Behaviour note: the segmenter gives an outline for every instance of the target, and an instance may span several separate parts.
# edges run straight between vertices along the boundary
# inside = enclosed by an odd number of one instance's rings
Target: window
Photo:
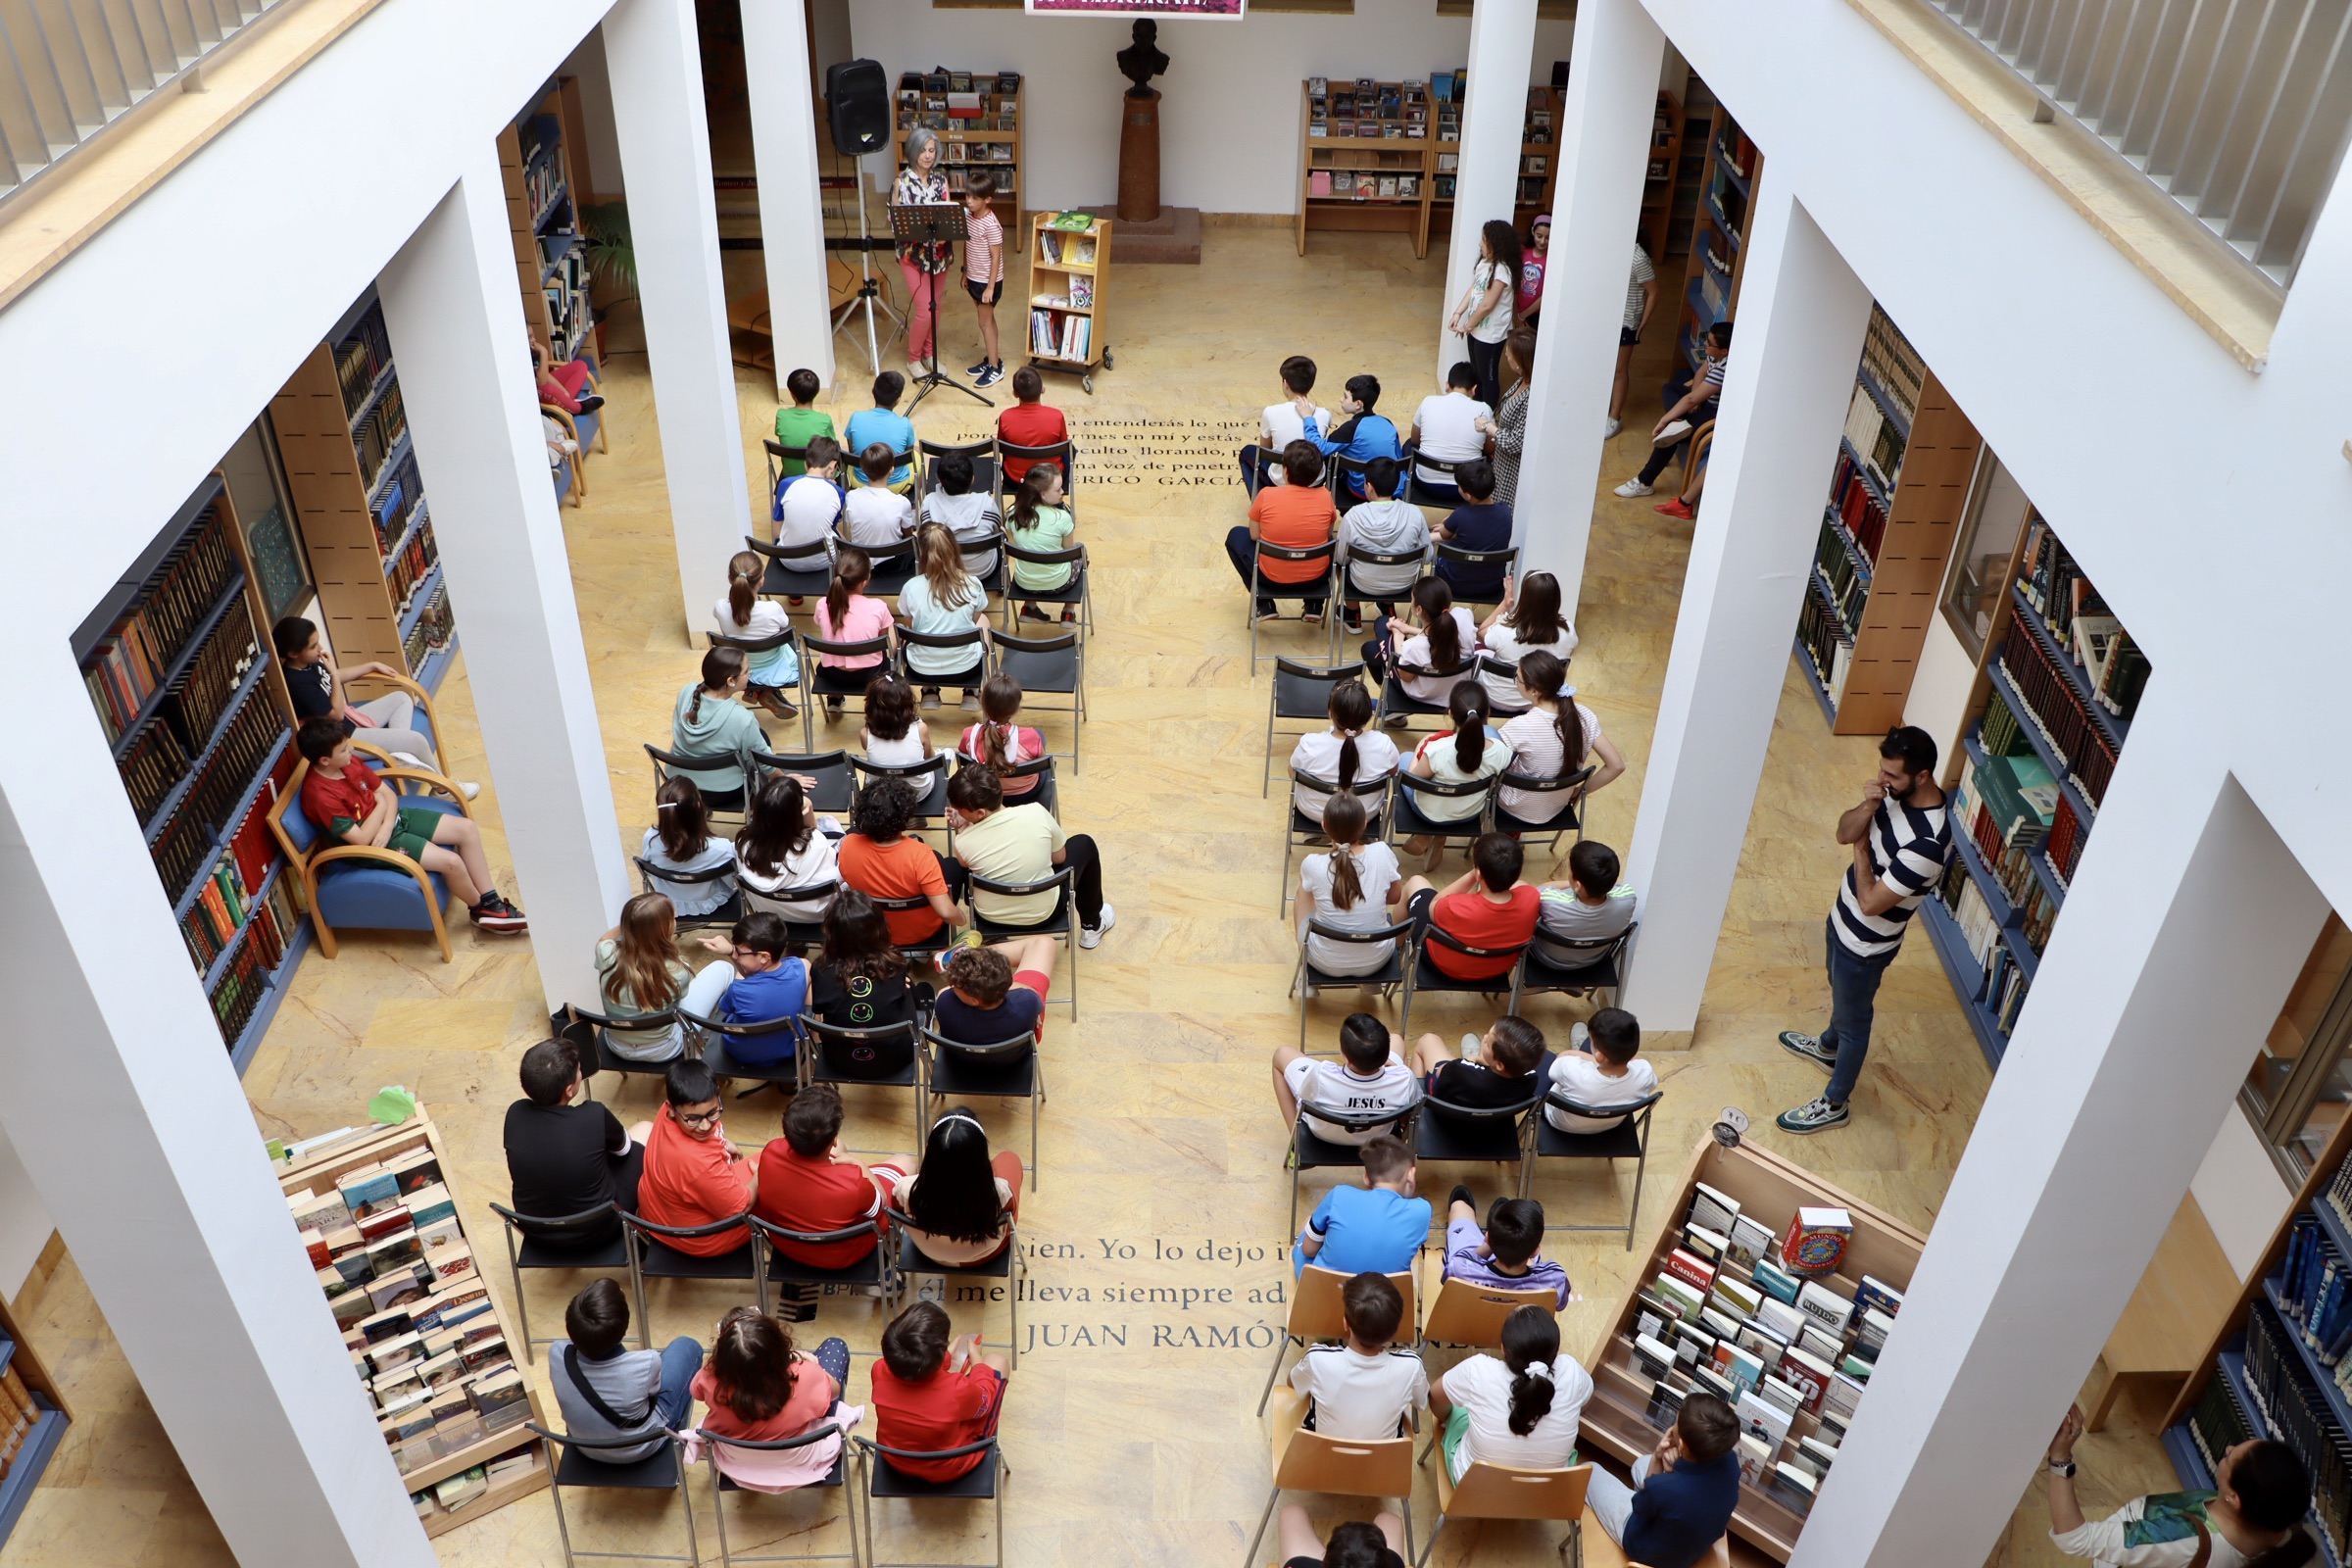
[[[1981,454],[1943,599],[1943,615],[1973,660],[1982,655],[2017,541],[2032,514],[2031,504],[2018,484],[1988,448]]]
[[[2345,1059],[2352,1041],[2352,929],[2331,912],[2239,1093],[2239,1100],[2289,1185],[2300,1185],[2352,1106],[2352,1062]]]
[[[271,624],[296,609],[313,593],[305,553],[277,461],[275,443],[265,416],[247,429],[221,461],[220,467],[239,523],[242,528]]]

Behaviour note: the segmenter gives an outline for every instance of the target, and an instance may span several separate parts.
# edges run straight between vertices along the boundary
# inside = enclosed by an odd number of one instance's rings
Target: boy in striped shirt
[[[1717,321],[1709,330],[1704,344],[1705,358],[1686,394],[1665,412],[1652,430],[1652,454],[1635,478],[1617,486],[1613,494],[1628,499],[1648,496],[1669,463],[1690,441],[1697,427],[1716,417],[1728,364],[1728,353],[1733,339],[1733,322]]]
[[[963,194],[967,218],[966,248],[966,287],[974,301],[985,352],[983,362],[967,368],[976,378],[976,385],[985,389],[1001,380],[1004,374],[995,310],[1004,288],[1004,232],[990,203],[996,187],[992,172],[979,169],[968,173]]]
[[[1933,780],[1938,756],[1936,741],[1918,726],[1891,728],[1880,746],[1881,766],[1858,804],[1840,816],[1836,836],[1854,856],[1827,924],[1827,965],[1832,995],[1832,1020],[1818,1037],[1786,1030],[1779,1037],[1785,1048],[1831,1072],[1831,1080],[1820,1098],[1776,1118],[1783,1131],[1806,1135],[1846,1123],[1848,1102],[1868,1051],[1876,990],[1898,951],[1912,913],[1941,878],[1951,849],[1945,796]]]

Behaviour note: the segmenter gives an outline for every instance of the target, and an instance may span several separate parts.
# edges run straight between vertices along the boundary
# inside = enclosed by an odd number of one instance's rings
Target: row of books
[[[997,197],[1008,197],[1018,189],[1017,172],[1012,165],[991,165],[989,171],[994,187],[992,194]],[[968,186],[967,170],[951,166],[945,172],[946,182],[951,193],[960,195]]]
[[[1906,422],[1915,419],[1920,400],[1924,393],[1925,368],[1923,360],[1875,302],[1866,330],[1862,364],[1896,406]]]
[[[435,590],[425,609],[404,640],[404,655],[412,671],[420,670],[429,655],[445,646],[454,632],[454,619],[445,580]]]
[[[419,1519],[429,1521],[441,1514],[456,1514],[490,1492],[527,1476],[541,1464],[540,1446],[535,1439],[523,1446],[493,1457],[487,1464],[472,1466],[410,1496]]]
[[[2036,754],[2007,755],[1987,749],[1982,765],[1973,755],[1965,758],[1960,779],[1949,805],[1950,819],[1969,833],[2014,905],[2025,906],[2028,888],[2039,890],[2027,857],[2043,852],[2063,793]]]
[[[1003,112],[993,115],[982,115],[975,118],[954,118],[944,111],[912,112],[902,109],[897,122],[902,143],[906,132],[918,126],[943,133],[951,131],[975,132],[979,131],[1015,132],[1019,126],[1017,114],[1011,100],[1006,100]]]
[[[374,1402],[380,1429],[403,1474],[460,1453],[521,1424],[530,1414],[529,1398],[432,1149],[421,1141],[385,1158],[345,1171],[324,1191],[308,1188],[287,1195],[293,1221],[360,1377]]]
[[[1999,655],[2002,666],[2029,710],[2017,716],[2033,723],[2067,766],[2071,777],[2095,808],[2102,801],[2119,754],[2047,649],[2022,615],[2013,615]]]
[[[1094,233],[1065,233],[1047,228],[1039,231],[1037,238],[1042,259],[1049,263],[1090,267],[1095,265],[1098,252],[1098,239]]]
[[[1022,77],[1018,72],[975,73],[935,69],[929,73],[907,72],[902,74],[898,87],[900,102],[906,104],[908,94],[938,96],[968,93],[993,94],[1002,97],[1018,96]]]
[[[371,409],[354,424],[352,433],[363,488],[372,492],[387,460],[407,429],[404,402],[396,373],[394,379]]]
[[[437,544],[429,518],[409,538],[399,553],[385,562],[387,579],[395,605],[405,605],[417,584],[426,576],[437,560]]]
[[[1938,884],[1937,896],[1959,928],[1964,943],[1979,967],[1976,979],[1964,989],[1968,999],[1990,1014],[2001,1035],[2011,1034],[2031,984],[2013,952],[1999,937],[1999,925],[1990,906],[1962,860],[1956,856]],[[2038,941],[2047,943],[2047,922],[2040,929]]]
[[[1864,476],[1859,462],[1840,448],[1830,490],[1830,503],[1865,559],[1875,567],[1883,545],[1887,522],[1887,511]]]
[[[1846,547],[1843,536],[1825,513],[1817,545],[1816,566],[1837,609],[1841,622],[1849,636],[1858,634],[1863,610],[1869,591],[1869,581]]]
[[[1862,458],[1883,489],[1891,496],[1898,483],[1906,440],[1893,423],[1887,419],[1876,401],[1858,379],[1854,386],[1843,433],[1848,447]]]
[[[15,1367],[0,1367],[0,1481],[4,1481],[46,1409]]]
[[[2352,1362],[2346,1359],[2352,1348],[2352,1262],[2335,1248],[2317,1216],[2306,1212],[2295,1217],[2278,1274],[2273,1279],[2277,1307],[2286,1324],[2323,1366],[2336,1369],[2335,1381],[2339,1390],[2352,1394]]]
[[[2080,819],[2071,798],[2062,790],[2054,790],[2048,817],[2048,835],[2043,848],[2044,860],[2062,886],[2070,885],[2087,834],[2088,824]],[[2010,758],[2013,770],[2021,768],[2025,758],[2034,757],[2036,773],[2046,777],[2047,769],[2039,766],[2021,720],[1999,690],[1990,691],[1980,731],[1980,744],[1989,755]]]
[[[1333,171],[1315,170],[1309,173],[1309,196],[1364,201],[1417,201],[1420,193],[1420,177],[1415,174],[1381,174],[1366,171],[1337,170]]]
[[[1544,201],[1547,184],[1546,178],[1542,176],[1522,176],[1517,180],[1515,200],[1521,205],[1541,204]]]
[[[1012,143],[1000,141],[967,143],[960,140],[950,139],[946,142],[942,162],[949,165],[971,163],[992,165],[999,164],[1011,164],[1015,162],[1015,149]]]
[[[1835,704],[1841,693],[1853,655],[1853,643],[1834,609],[1819,591],[1809,589],[1803,598],[1796,639],[1810,658],[1817,677]]]
[[[250,616],[242,604],[234,606],[192,657],[141,727],[128,756],[138,753],[147,737],[158,728],[170,732],[186,758],[194,759],[202,751],[261,652]]]
[[[133,606],[108,630],[82,664],[85,682],[110,743],[121,742],[208,613],[217,606],[240,568],[220,507],[208,507],[166,557]]]
[[[2068,648],[2095,701],[2109,712],[2128,721],[2136,709],[2149,672],[2149,663],[2055,534],[2036,517],[2034,521],[2020,566],[2017,588],[2047,622],[2054,639]]]
[[[2313,1522],[2340,1563],[2345,1559],[2348,1523],[2352,1523],[2352,1440],[2334,1417],[2327,1398],[2287,1338],[2296,1332],[2272,1310],[2269,1301],[2257,1298],[2249,1307],[2245,1329],[2244,1369],[2248,1389],[2273,1436],[2295,1451],[2314,1480]]]
[[[199,974],[208,970],[256,911],[255,896],[275,861],[264,861],[262,878],[249,880],[245,868],[234,856],[222,856],[200,884],[198,897],[181,922],[182,934]],[[292,921],[281,921],[276,935],[281,939],[292,930]],[[282,884],[271,886],[272,896],[279,892]]]
[[[372,515],[377,536],[379,555],[388,559],[412,521],[416,511],[422,503],[421,487],[413,449],[401,456],[398,466],[375,499]]]
[[[523,154],[523,180],[527,202],[536,227],[551,215],[551,208],[564,192],[564,165],[560,155],[560,128],[553,116],[537,116],[523,127],[521,135],[528,148]]]
[[[203,762],[194,782],[165,819],[151,852],[167,894],[176,906],[218,842],[218,836],[244,803],[262,765],[287,729],[275,705],[261,695],[258,684],[246,697],[210,760]]]
[[[1042,358],[1083,363],[1088,359],[1091,343],[1092,318],[1087,316],[1058,311],[1038,309],[1032,311],[1031,343],[1032,353]]]
[[[371,304],[350,335],[334,346],[333,354],[347,419],[357,417],[380,374],[393,361],[380,306]]]
[[[210,997],[223,1046],[232,1051],[269,992],[271,976],[284,957],[285,945],[293,928],[290,903],[284,906],[283,925],[278,910],[286,889],[282,878],[239,948]]]

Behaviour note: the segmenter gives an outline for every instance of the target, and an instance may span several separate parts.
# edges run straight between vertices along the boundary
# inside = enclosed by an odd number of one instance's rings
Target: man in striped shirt
[[[1783,1131],[1808,1135],[1848,1121],[1848,1102],[1868,1052],[1876,991],[1899,948],[1912,913],[1941,878],[1951,849],[1945,796],[1933,780],[1938,757],[1935,739],[1916,726],[1895,726],[1880,745],[1881,765],[1860,802],[1838,819],[1837,841],[1852,847],[1853,858],[1827,925],[1827,966],[1832,996],[1832,1020],[1818,1037],[1788,1030],[1779,1035],[1785,1048],[1832,1073],[1822,1097],[1776,1118]]]

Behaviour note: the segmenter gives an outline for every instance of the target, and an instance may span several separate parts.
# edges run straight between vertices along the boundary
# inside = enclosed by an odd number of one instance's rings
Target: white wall
[[[14,1299],[54,1231],[53,1223],[28,1175],[4,1134],[0,1134],[0,1299]]]
[[[2294,1195],[2265,1150],[2259,1136],[2241,1108],[2234,1107],[2223,1120],[2215,1141],[2191,1182],[2191,1192],[2229,1260],[2241,1281],[2253,1271]]]
[[[1904,722],[1923,729],[1936,739],[1941,758],[1949,760],[1957,750],[1968,698],[1974,682],[1975,662],[1939,611],[1932,612],[1924,644],[1918,659],[1903,716]]]
[[[1166,203],[1219,213],[1293,214],[1299,203],[1302,82],[1309,76],[1420,79],[1466,64],[1470,19],[1438,17],[1430,0],[1357,0],[1353,17],[1253,13],[1241,23],[1171,19],[1159,23],[1158,43],[1172,65],[1153,84],[1161,93],[1161,189]],[[1016,70],[1024,74],[1026,166],[1021,171],[1023,204],[1033,209],[1107,203],[1115,199],[1121,96],[1127,86],[1112,57],[1130,41],[1130,22],[984,10],[933,10],[927,0],[859,0],[850,8],[856,54],[878,60],[892,75],[935,66],[978,72]],[[1548,21],[1538,25],[1530,81],[1548,83],[1553,61],[1568,58],[1573,24]]]

